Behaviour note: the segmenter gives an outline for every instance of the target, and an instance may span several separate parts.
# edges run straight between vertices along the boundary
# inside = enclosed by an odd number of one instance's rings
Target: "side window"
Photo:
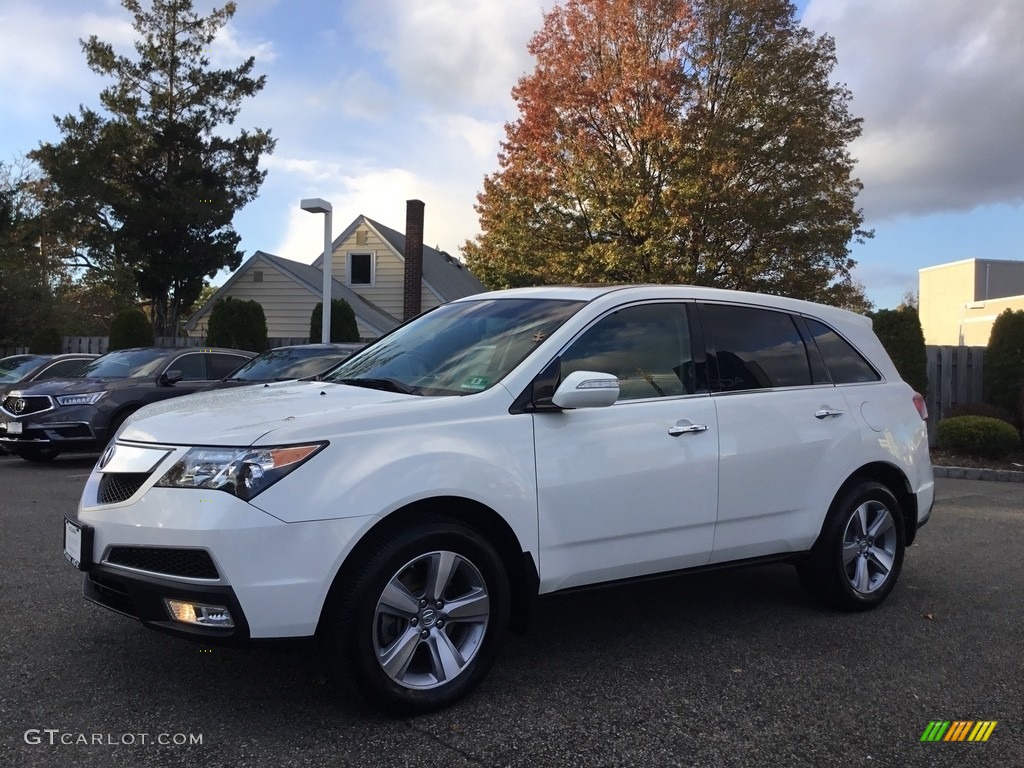
[[[703,304],[700,309],[703,328],[708,347],[712,391],[737,391],[810,385],[812,381],[807,351],[793,319],[788,313],[751,307],[711,304]]]
[[[41,379],[45,379],[70,376],[85,364],[86,360],[80,359],[70,359],[57,362],[45,369],[37,378]]]
[[[844,339],[832,329],[818,321],[807,318],[806,323],[830,373],[833,383],[838,384],[858,383],[880,381],[880,376],[860,354]]]
[[[235,355],[220,353],[212,353],[207,355],[207,364],[210,380],[219,380],[224,378],[244,364],[249,359],[239,355]]]
[[[561,357],[561,373],[563,377],[574,371],[587,370],[613,374],[619,379],[621,400],[676,396],[696,392],[694,364],[692,360],[685,304],[643,304],[624,308],[600,320],[572,344]]]
[[[198,381],[207,380],[205,360],[205,355],[201,353],[191,353],[178,358],[168,365],[167,370],[176,370],[182,372],[182,381]]]

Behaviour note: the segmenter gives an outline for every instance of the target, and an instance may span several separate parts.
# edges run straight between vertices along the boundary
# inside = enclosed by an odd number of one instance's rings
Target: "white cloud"
[[[252,40],[243,36],[235,25],[229,22],[218,33],[212,44],[212,49],[210,54],[211,64],[214,68],[227,68],[237,66],[252,56],[256,58],[257,67],[273,62],[277,57],[273,42],[262,40]]]
[[[993,202],[1024,203],[1024,4],[1017,0],[987,0],[981,3],[937,3],[932,0],[902,0],[890,2],[850,2],[846,0],[810,0],[802,20],[805,25],[836,38],[839,63],[834,76],[849,85],[854,95],[853,112],[864,118],[863,136],[850,149],[859,160],[857,173],[866,186],[860,200],[870,221],[941,211],[968,210]]]
[[[298,208],[300,197],[315,196],[331,201],[333,209],[332,237],[337,237],[360,213],[401,233],[405,225],[405,204],[408,199],[419,199],[425,202],[424,242],[456,254],[465,239],[477,231],[477,222],[471,199],[466,201],[466,189],[426,180],[407,170],[398,168],[380,169],[357,175],[341,175],[336,165],[294,158],[276,158],[267,162],[267,166],[289,175],[289,179],[278,178],[275,184],[284,185],[297,192],[286,214],[285,232],[269,250],[274,254],[304,262],[312,262],[323,250],[323,221]]]
[[[48,107],[55,94],[67,95],[65,112],[73,111],[78,102],[96,100],[98,78],[88,68],[79,41],[94,35],[118,48],[131,44],[134,34],[129,16],[122,10],[111,9],[109,13],[81,13],[76,7],[65,11],[47,4],[14,2],[0,6],[0,104],[20,113],[30,113],[37,110],[53,111]]]
[[[372,34],[362,35],[365,45],[381,54],[409,95],[417,96],[432,104],[449,107],[470,103],[478,107],[507,106],[510,102],[510,89],[521,75],[532,69],[533,63],[526,50],[526,42],[542,24],[542,10],[551,5],[550,0],[528,0],[516,2],[501,0],[357,0],[349,14],[350,23],[358,34],[372,30]]]

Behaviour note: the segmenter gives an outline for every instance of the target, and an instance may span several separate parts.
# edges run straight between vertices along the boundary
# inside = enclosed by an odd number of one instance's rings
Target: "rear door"
[[[859,455],[860,427],[841,393],[830,382],[815,347],[806,345],[797,325],[801,319],[786,312],[757,307],[702,302],[698,307],[708,351],[710,386],[717,408],[720,447],[718,519],[711,562],[722,562],[810,548],[834,496]]]

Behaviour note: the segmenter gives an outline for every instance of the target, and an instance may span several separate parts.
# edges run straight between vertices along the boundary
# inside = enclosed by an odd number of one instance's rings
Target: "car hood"
[[[412,406],[436,399],[344,385],[313,382],[287,382],[279,384],[249,386],[202,392],[146,406],[129,418],[120,436],[124,440],[184,445],[251,445],[272,432],[328,420],[333,422],[370,414],[377,409]]]
[[[115,379],[93,378],[55,378],[34,383],[30,383],[20,388],[16,386],[12,388],[26,395],[48,395],[52,396],[72,394],[87,394],[128,388],[153,383],[151,378],[119,378]]]

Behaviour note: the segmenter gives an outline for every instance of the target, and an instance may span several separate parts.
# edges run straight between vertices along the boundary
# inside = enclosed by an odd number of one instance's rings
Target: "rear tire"
[[[476,688],[492,666],[507,629],[510,607],[508,578],[502,560],[492,545],[475,531],[446,518],[430,516],[392,537],[375,542],[341,578],[340,587],[325,609],[327,660],[336,676],[377,707],[392,715],[417,715],[450,706]]]
[[[806,559],[797,566],[802,584],[811,595],[830,607],[848,611],[868,610],[879,605],[894,588],[902,566],[905,549],[904,517],[899,503],[889,489],[876,482],[864,480],[835,499],[828,514],[820,536]]]
[[[58,449],[25,446],[23,447],[19,446],[12,449],[21,458],[30,462],[37,463],[44,463],[49,462],[56,458],[60,453]]]

